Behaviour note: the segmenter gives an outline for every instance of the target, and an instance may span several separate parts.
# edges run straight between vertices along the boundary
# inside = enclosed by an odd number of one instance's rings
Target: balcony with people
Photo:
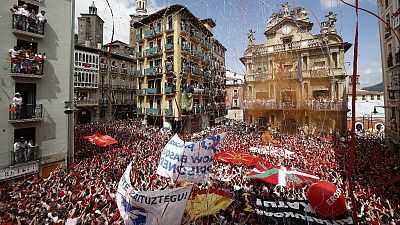
[[[22,103],[20,104],[16,102],[14,103],[9,105],[9,122],[12,123],[31,122],[35,122],[42,121],[43,119],[43,105],[41,104],[24,104]]]
[[[43,72],[43,67],[45,62],[46,56],[46,52],[36,53],[35,54],[36,50],[32,48],[28,48],[27,46],[13,46],[15,47],[9,50],[9,56],[11,59],[11,64],[10,75],[13,77],[41,78],[43,78],[44,73]]]
[[[19,5],[15,4],[10,10],[12,13],[12,31],[13,33],[27,36],[35,38],[44,38],[45,34],[45,26],[47,22],[47,19],[45,15],[45,11],[38,12],[38,8],[30,8],[27,4]]]
[[[16,138],[14,144],[13,149],[11,152],[11,166],[15,166],[28,163],[31,162],[38,161],[40,158],[40,150],[39,146],[35,144],[33,140],[31,139],[30,138],[28,142],[24,137],[18,137],[20,138]]]

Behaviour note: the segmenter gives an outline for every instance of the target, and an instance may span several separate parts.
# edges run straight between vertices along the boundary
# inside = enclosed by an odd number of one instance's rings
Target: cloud
[[[113,11],[114,17],[112,17],[110,10],[105,0],[93,0],[97,8],[97,14],[105,21],[104,26],[103,42],[108,44],[111,40],[112,34],[113,20],[114,18],[114,35],[113,40],[119,40],[124,42],[129,43],[130,27],[130,15],[135,13],[135,9],[136,5],[135,0],[109,0],[110,6]],[[89,7],[91,5],[91,1],[76,1],[75,10],[75,33],[79,32],[78,31],[78,22],[77,17],[79,17],[81,13],[88,13]],[[160,5],[157,4],[156,0],[148,0],[148,7],[147,5],[148,12],[153,12],[160,9]]]
[[[358,73],[360,76],[360,81],[361,87],[366,87],[377,84],[383,81],[382,74],[382,70],[381,61],[365,61],[358,64]],[[352,65],[347,67],[347,68],[349,72],[347,73],[351,75],[353,74]]]
[[[339,0],[320,0],[320,3],[323,8],[328,9],[338,7],[338,6],[344,4]],[[376,0],[362,0],[358,1],[361,3],[366,2],[364,3],[376,4]],[[348,3],[353,4],[355,3],[355,0],[343,0]]]

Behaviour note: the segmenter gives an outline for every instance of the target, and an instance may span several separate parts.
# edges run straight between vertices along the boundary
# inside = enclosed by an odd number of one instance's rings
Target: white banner
[[[180,225],[187,201],[190,196],[192,185],[178,188],[160,191],[154,191],[140,192],[134,191],[130,181],[130,173],[132,166],[129,164],[119,183],[116,198],[117,205],[121,216],[123,218],[125,225],[162,225],[166,224],[171,225]]]
[[[185,142],[176,135],[173,136],[166,145],[163,150],[157,170],[157,174],[166,177],[168,177],[176,181],[183,181],[201,183],[209,179],[210,172],[217,146],[225,137],[227,133],[224,133],[209,137],[201,141],[193,143],[194,142]]]

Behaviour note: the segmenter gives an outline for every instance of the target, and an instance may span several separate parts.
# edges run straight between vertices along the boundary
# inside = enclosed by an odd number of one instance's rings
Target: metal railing
[[[44,35],[45,22],[41,22],[22,15],[13,14],[12,17],[12,28],[18,30],[36,34],[43,35]]]
[[[11,151],[11,166],[13,166],[21,164],[39,160],[40,156],[40,150],[39,146],[34,146],[28,147],[29,146],[21,148]]]
[[[93,100],[76,100],[75,102],[77,106],[83,106],[92,105],[96,105],[98,104],[97,101]]]
[[[164,115],[167,116],[173,116],[174,114],[174,113],[173,109],[165,109],[164,111]]]
[[[102,99],[98,101],[100,106],[105,106],[109,104],[109,103],[108,99]]]
[[[26,120],[33,119],[43,119],[43,105],[41,104],[24,104],[19,106],[12,104],[9,107],[9,120],[12,121]]]
[[[278,102],[280,103],[264,101],[259,101],[255,100],[257,101],[245,101],[244,104],[244,108],[247,109],[259,109],[282,110],[290,109],[295,110],[316,110],[339,111],[346,110],[348,109],[347,104],[347,102],[343,101],[336,101],[320,102],[308,101],[300,103],[284,102]]]
[[[146,114],[148,115],[157,116],[161,114],[161,110],[157,108],[147,108],[146,110]]]
[[[32,58],[33,59],[26,58],[28,59],[19,59],[18,57],[16,58],[11,59],[11,67],[10,71],[11,75],[16,74],[32,75],[37,76],[43,76],[43,71],[44,59],[41,60],[43,61],[36,61],[36,60]]]

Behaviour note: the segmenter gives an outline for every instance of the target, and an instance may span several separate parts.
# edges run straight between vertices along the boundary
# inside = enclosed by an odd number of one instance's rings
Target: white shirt
[[[15,151],[19,150],[22,146],[23,145],[19,142],[15,142],[17,143],[14,143],[14,151]]]
[[[14,50],[15,49],[11,49],[10,48],[9,53],[11,56],[11,58],[16,58],[17,54],[18,56],[18,51]]]
[[[13,103],[15,103],[17,105],[22,105],[22,97],[14,97],[13,99]]]
[[[38,12],[37,17],[40,22],[45,22],[46,21],[46,17],[40,13],[39,14]]]
[[[22,7],[20,7],[16,13],[16,14],[21,15],[28,17],[29,15],[29,11]]]

